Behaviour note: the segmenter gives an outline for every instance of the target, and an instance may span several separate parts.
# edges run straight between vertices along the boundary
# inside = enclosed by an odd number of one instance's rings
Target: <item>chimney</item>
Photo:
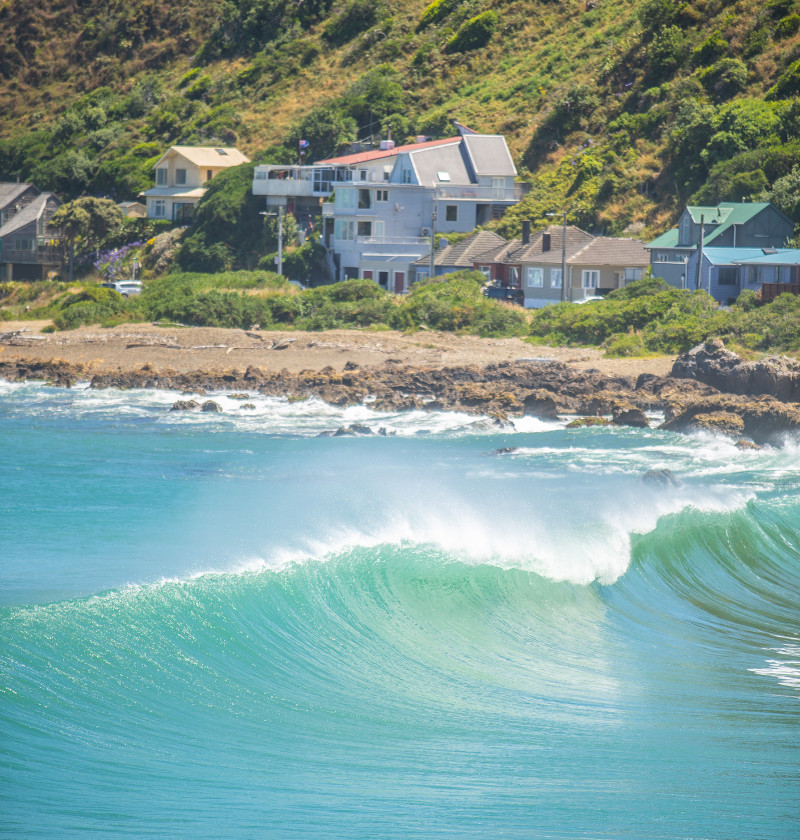
[[[531,225],[530,220],[522,220],[522,245],[525,246],[530,243],[530,235]]]
[[[387,131],[387,140],[380,140],[379,148],[381,151],[390,150],[394,149],[395,144],[391,136],[391,124],[388,124]]]
[[[547,252],[551,250],[551,232],[544,232],[542,235],[542,252]]]

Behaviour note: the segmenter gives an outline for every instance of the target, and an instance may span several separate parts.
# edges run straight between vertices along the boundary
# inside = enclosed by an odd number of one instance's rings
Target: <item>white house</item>
[[[205,184],[220,172],[227,168],[249,162],[249,158],[237,149],[216,147],[172,146],[162,156],[155,165],[156,186],[144,192],[148,218],[190,222],[195,206],[206,192]]]
[[[255,166],[253,194],[265,196],[267,207],[283,206],[298,217],[317,209],[322,198],[323,240],[329,252],[331,272],[336,280],[366,277],[397,293],[406,292],[413,275],[415,262],[432,250],[436,233],[467,232],[499,216],[521,197],[521,189],[515,185],[516,170],[504,138],[499,135],[480,135],[465,129],[461,136],[397,146],[390,140],[382,141],[379,149],[323,160],[307,166]]]

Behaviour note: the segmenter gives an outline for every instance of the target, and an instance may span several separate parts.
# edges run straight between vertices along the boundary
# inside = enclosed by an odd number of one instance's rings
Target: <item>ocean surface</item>
[[[466,414],[390,413],[254,396],[249,403],[213,393],[224,414],[169,412],[176,394],[0,383],[0,834],[2,838],[665,838],[800,838],[800,447],[738,451],[729,440],[623,428],[568,429],[526,418],[507,430]],[[375,436],[319,437],[350,423],[367,423]],[[667,487],[642,481],[644,472],[669,468],[679,482]]]

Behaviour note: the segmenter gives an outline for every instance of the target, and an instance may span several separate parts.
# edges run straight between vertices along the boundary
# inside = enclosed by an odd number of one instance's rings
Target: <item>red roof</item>
[[[420,150],[453,143],[460,142],[461,136],[400,146],[385,150],[376,150],[363,152],[315,162],[321,164],[342,165],[357,164],[392,156],[406,152]]]

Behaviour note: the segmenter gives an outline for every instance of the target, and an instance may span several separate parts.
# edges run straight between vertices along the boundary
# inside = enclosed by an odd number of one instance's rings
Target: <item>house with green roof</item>
[[[679,218],[677,227],[661,235],[648,244],[652,274],[679,288],[698,288],[697,260],[690,269],[689,263],[699,244],[702,227],[703,233],[703,248],[743,248],[774,249],[783,247],[793,233],[793,222],[774,206],[766,202],[723,202],[715,206],[687,206]]]

